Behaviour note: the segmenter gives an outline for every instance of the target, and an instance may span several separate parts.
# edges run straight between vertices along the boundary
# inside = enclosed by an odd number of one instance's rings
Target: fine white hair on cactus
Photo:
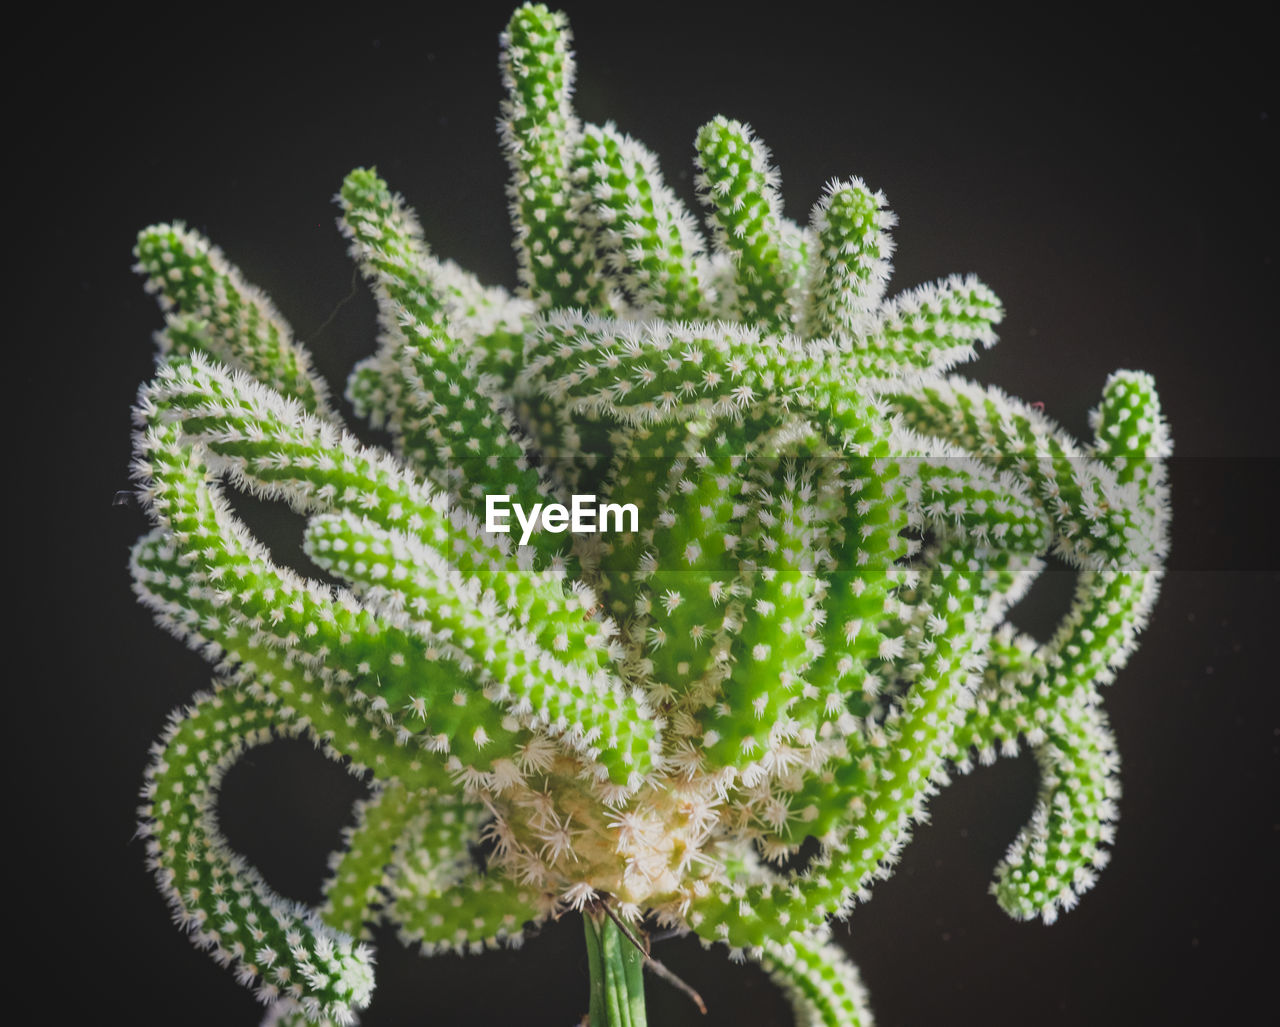
[[[640,1002],[639,958],[625,946],[650,920],[759,962],[787,993],[800,1024],[870,1024],[869,1003],[856,971],[831,939],[828,917],[847,915],[891,869],[949,773],[1029,748],[1041,774],[1038,805],[997,869],[992,891],[1010,916],[1051,921],[1076,904],[1108,861],[1117,815],[1119,754],[1100,697],[1134,649],[1158,592],[1168,545],[1167,428],[1151,376],[1122,370],[1108,378],[1084,444],[1032,407],[952,373],[995,342],[1003,306],[978,278],[958,275],[888,296],[894,218],[883,195],[856,177],[830,181],[803,227],[786,219],[769,150],[746,124],[718,117],[696,133],[697,185],[706,235],[667,185],[654,154],[613,125],[584,125],[572,107],[574,60],[564,16],[525,4],[503,33],[501,121],[521,290],[515,297],[432,255],[410,206],[371,169],[355,169],[338,190],[339,226],[378,303],[378,351],[354,369],[345,393],[358,415],[391,436],[390,452],[363,443],[340,422],[324,382],[276,309],[205,237],[177,223],[140,232],[136,265],[166,312],[157,373],[138,393],[133,471],[153,528],[133,549],[134,589],[160,625],[209,659],[218,680],[175,716],[154,747],[140,812],[151,866],[179,925],[269,1005],[267,1024],[351,1023],[372,992],[371,926],[384,920],[427,955],[520,944],[528,925],[577,910],[628,1003]],[[278,736],[305,737],[371,785],[331,862],[322,905],[314,911],[280,899],[220,835],[214,810],[221,776],[246,750]],[[336,584],[316,582],[280,564],[233,513],[226,487],[285,504],[307,520],[304,551]],[[1006,616],[1053,554],[1079,572],[1071,609],[1047,640],[1016,632]],[[636,522],[599,533],[554,531],[550,509],[590,495],[636,512]],[[520,546],[478,517],[491,495],[543,517]],[[800,871],[785,867],[806,841],[814,854]],[[593,996],[593,1025],[612,1022]]]

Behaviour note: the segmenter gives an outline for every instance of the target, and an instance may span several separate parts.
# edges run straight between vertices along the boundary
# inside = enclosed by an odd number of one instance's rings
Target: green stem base
[[[644,955],[626,938],[608,915],[601,910],[596,912],[587,911],[583,917],[591,980],[588,1027],[646,1027],[643,971]]]

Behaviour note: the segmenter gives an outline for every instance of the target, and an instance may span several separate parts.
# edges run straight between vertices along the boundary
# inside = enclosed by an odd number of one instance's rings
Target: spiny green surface
[[[527,925],[574,908],[600,928],[591,1014],[603,1023],[639,1022],[639,963],[601,907],[638,927],[645,916],[760,962],[789,995],[799,1024],[870,1024],[867,996],[828,928],[887,875],[948,773],[1029,747],[1041,771],[1038,806],[997,869],[993,894],[1013,917],[1053,920],[1095,882],[1115,835],[1118,756],[1100,696],[1134,648],[1157,595],[1167,543],[1166,428],[1150,376],[1119,371],[1108,380],[1086,445],[1025,404],[950,374],[994,342],[1002,305],[977,278],[956,276],[887,297],[894,218],[883,195],[856,178],[830,182],[803,228],[785,218],[769,153],[747,125],[718,117],[696,133],[697,188],[709,230],[704,237],[646,149],[612,125],[583,125],[572,108],[574,61],[564,16],[527,4],[503,33],[501,127],[521,289],[513,296],[432,255],[410,207],[371,169],[355,169],[340,186],[341,230],[379,305],[379,347],[353,371],[345,393],[358,415],[391,435],[390,453],[365,444],[342,425],[309,358],[275,308],[201,235],[175,223],[140,233],[136,265],[167,313],[157,376],[139,392],[134,470],[153,528],[134,547],[134,588],[160,624],[215,664],[216,686],[177,713],[155,748],[141,812],[149,859],[178,923],[271,1006],[270,1023],[351,1023],[372,995],[371,926],[385,920],[426,954],[520,943]],[[280,735],[307,737],[371,785],[336,853],[320,910],[281,900],[222,838],[214,814],[220,777],[245,750]],[[484,496],[498,493],[528,509],[590,491],[637,508],[638,525],[600,535],[535,531],[527,543],[483,530]],[[320,584],[280,565],[233,514],[226,486],[285,503],[307,519],[305,551],[337,584]],[[1052,554],[1079,569],[1078,591],[1063,623],[1047,641],[1016,632],[1005,617]],[[811,838],[818,853],[802,871],[778,869]]]

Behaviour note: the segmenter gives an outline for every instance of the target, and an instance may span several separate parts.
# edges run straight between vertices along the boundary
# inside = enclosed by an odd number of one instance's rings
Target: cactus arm
[[[735,319],[784,330],[793,320],[788,299],[793,287],[783,234],[778,174],[763,143],[744,124],[720,117],[700,128],[696,141],[698,175],[695,180],[717,251],[728,257],[733,265],[732,293],[725,297]]]
[[[1136,493],[1135,504],[1145,515],[1149,543],[1154,556],[1161,557],[1168,545],[1169,498],[1165,459],[1173,453],[1169,430],[1164,418],[1152,376],[1141,372],[1119,371],[1109,377],[1104,387],[1102,401],[1090,418],[1095,436],[1090,452],[1115,473],[1118,484],[1132,496]]]
[[[632,504],[636,507],[639,530],[613,534],[603,538],[594,570],[609,612],[621,621],[625,618],[634,629],[646,620],[647,612],[636,609],[636,602],[647,587],[644,583],[656,533],[663,529],[657,523],[666,502],[661,495],[677,461],[688,456],[690,429],[683,424],[652,427],[619,427],[614,434],[613,456],[603,491],[619,504]],[[638,671],[642,676],[649,676],[647,671]]]
[[[349,437],[328,433],[317,423],[301,417],[275,394],[197,360],[188,364],[166,366],[140,399],[139,418],[183,429],[173,444],[202,446],[202,459],[210,470],[228,473],[237,484],[267,498],[283,498],[302,514],[342,510],[371,520],[387,530],[402,532],[449,561],[465,574],[480,574],[505,606],[526,606],[527,617],[542,618],[564,630],[578,610],[591,609],[590,592],[576,585],[571,599],[556,595],[547,578],[530,578],[541,584],[531,590],[523,585],[529,550],[513,550],[504,539],[483,535],[474,516],[452,513],[439,495],[419,485],[390,456],[360,445]],[[603,624],[581,629],[598,640]]]
[[[1041,773],[1041,793],[1029,824],[1020,832],[997,871],[993,892],[1007,913],[1021,919],[1039,916],[1048,923],[1075,904],[1080,893],[1090,887],[1109,857],[1106,847],[1114,837],[1119,781],[1114,739],[1101,708],[1098,686],[1109,681],[1126,661],[1158,592],[1159,578],[1155,573],[1087,572],[1081,575],[1074,604],[1052,642],[1035,652],[1005,650],[1002,661],[1010,676],[997,691],[985,690],[956,738],[962,746],[976,748],[987,762],[999,744],[1002,752],[1014,752],[1019,734],[1031,742]]]
[[[955,276],[939,282],[910,289],[883,304],[873,316],[863,318],[860,332],[854,336],[854,359],[859,378],[907,381],[926,379],[975,356],[978,347],[989,348],[996,342],[994,328],[1003,318],[1003,307],[993,292],[973,276]]]
[[[216,798],[222,776],[247,748],[269,741],[274,724],[271,713],[242,691],[228,687],[196,698],[195,704],[175,715],[155,749],[155,759],[148,769],[144,794],[142,831],[147,838],[148,857],[161,891],[173,907],[175,920],[219,962],[234,965],[239,981],[254,988],[260,1000],[267,1003],[283,996],[298,1002],[311,1020],[325,1015],[340,1023],[350,1022],[352,1010],[367,1005],[372,987],[371,952],[348,936],[325,926],[315,911],[280,898],[229,848],[216,823]]]
[[[323,887],[324,901],[319,913],[327,924],[350,935],[369,941],[373,935],[369,927],[380,918],[389,880],[387,870],[394,856],[396,845],[404,833],[406,821],[424,801],[396,781],[376,785],[372,793],[356,805],[354,823],[344,830],[342,847],[330,855],[330,875]],[[440,796],[435,800],[442,806],[452,806],[456,800],[451,796]]]
[[[785,941],[767,940],[758,954],[751,953],[791,1002],[796,1027],[873,1027],[874,1021],[858,971],[845,953],[830,937],[826,930],[807,932],[796,932]]]
[[[404,458],[447,493],[473,500],[476,492],[502,491],[528,503],[541,495],[543,484],[530,463],[509,408],[498,397],[495,377],[481,371],[485,350],[458,340],[449,315],[451,288],[438,263],[431,260],[414,215],[373,172],[357,170],[346,177],[340,197],[344,210],[343,225],[352,238],[352,253],[377,296],[382,334],[381,349],[373,364],[366,365],[384,383],[380,392],[366,376],[358,380],[365,409],[379,412],[393,430]],[[477,381],[473,390],[460,387],[467,380]]]
[[[475,360],[481,373],[497,375],[505,389],[516,371],[523,347],[520,337],[524,321],[533,312],[529,302],[512,298],[501,288],[485,286],[451,262],[437,259],[418,238],[418,226],[411,210],[370,171],[360,170],[349,176],[338,199],[344,211],[338,226],[350,237],[353,256],[362,263],[370,248],[382,240],[388,224],[408,238],[402,239],[405,263],[391,265],[399,276],[409,275],[413,296],[425,296],[421,289],[429,289],[441,298],[450,332]],[[347,381],[346,394],[360,416],[369,420],[374,427],[399,432],[397,418],[402,396],[400,365],[405,335],[400,328],[398,308],[393,305],[389,317],[383,317],[384,330],[377,353],[357,363]]]
[[[758,885],[736,885],[731,892],[695,901],[691,922],[700,936],[739,947],[756,946],[834,913],[845,915],[854,898],[895,861],[910,835],[910,825],[921,817],[925,800],[933,791],[962,708],[971,700],[985,658],[980,644],[990,589],[998,583],[999,554],[984,554],[972,546],[953,541],[920,576],[916,631],[919,656],[906,702],[893,706],[885,720],[869,732],[865,746],[851,739],[854,749],[828,779],[815,778],[790,801],[793,808],[805,809],[809,832],[829,838],[827,850],[807,872],[792,879]]]
[[[659,700],[697,708],[713,700],[729,654],[725,628],[740,618],[738,545],[741,514],[734,511],[740,498],[740,474],[749,465],[730,432],[718,425],[692,424],[671,430],[684,436],[684,442],[662,466],[655,457],[631,459],[641,471],[666,466],[666,475],[652,508],[645,511],[653,528],[646,533],[645,561],[637,572],[639,611],[632,629],[645,654],[641,675]],[[652,487],[636,491],[652,496]]]
[[[485,493],[503,493],[530,507],[556,493],[529,461],[523,434],[509,409],[485,397],[486,377],[477,373],[476,367],[457,356],[411,350],[404,354],[400,372],[404,387],[401,418],[402,446],[406,458],[445,493],[468,505],[482,503]],[[470,381],[476,383],[472,390],[463,389],[460,383]]]
[[[356,824],[346,833],[344,849],[336,853],[322,913],[326,921],[352,934],[377,917],[396,925],[404,942],[418,944],[427,956],[441,951],[476,952],[502,944],[519,946],[525,922],[542,920],[537,892],[478,870],[468,848],[479,840],[486,812],[482,806],[449,795],[428,797],[392,782],[360,805]]]
[[[380,330],[377,353],[358,364],[348,381],[347,394],[358,414],[391,432],[399,450],[404,451],[403,429],[405,386],[400,368],[404,349],[413,343],[401,327],[401,319],[413,319],[423,336],[433,332],[446,349],[456,345],[446,330],[444,289],[427,265],[429,253],[416,217],[371,169],[355,169],[344,180],[336,198],[342,212],[337,225],[349,242],[349,253],[374,288]]]
[[[396,780],[421,791],[452,788],[438,757],[424,750],[407,730],[400,730],[369,694],[358,700],[352,685],[339,683],[341,672],[300,657],[272,642],[261,629],[236,614],[236,601],[221,587],[224,574],[215,579],[195,565],[191,555],[177,546],[166,528],[159,528],[137,542],[131,558],[135,592],[154,613],[159,624],[198,650],[271,711],[279,730],[285,726],[311,737],[328,752],[350,760],[353,772],[371,771],[379,780]]]
[[[467,847],[479,840],[485,812],[479,806],[461,804],[453,808],[425,808],[406,823],[389,873],[387,919],[396,925],[403,943],[418,945],[425,956],[443,952],[476,953],[502,945],[517,947],[523,943],[525,923],[541,923],[548,907],[538,890],[476,867]]]
[[[1014,841],[997,870],[992,892],[1009,915],[1024,919],[1039,916],[1048,924],[1074,905],[1110,859],[1106,847],[1114,840],[1119,784],[1115,741],[1102,708],[1098,687],[1110,682],[1131,654],[1158,595],[1161,571],[1082,572],[1072,607],[1051,642],[1036,653],[1037,662],[1028,670],[1033,682],[1021,686],[1022,721],[1034,724],[1028,734],[1041,769],[1041,794],[1030,822]],[[1164,496],[1154,496],[1150,508],[1156,518],[1165,513]],[[1162,469],[1153,466],[1149,480],[1157,490],[1163,490]],[[1152,421],[1152,436],[1159,438],[1161,426],[1158,416]]]
[[[790,466],[776,475],[774,460],[749,458],[748,487],[742,497],[745,515],[738,524],[740,573],[734,585],[737,600],[725,670],[717,701],[699,714],[704,758],[710,768],[733,768],[739,775],[764,760],[767,767],[782,746],[811,744],[815,725],[794,716],[805,671],[817,653],[814,636],[819,618],[817,593],[821,585],[811,555],[821,547],[828,525],[811,517],[823,507],[809,504],[812,468]]]
[[[1114,737],[1099,705],[1085,701],[1064,706],[1045,730],[1046,741],[1034,749],[1041,774],[1041,789],[1032,818],[1015,839],[997,869],[991,890],[1004,910],[1017,919],[1040,918],[1052,924],[1061,911],[1073,909],[1080,894],[1095,883],[1097,873],[1109,860],[1108,846],[1113,842],[1119,793],[1118,760]]]
[[[363,597],[409,615],[411,628],[456,647],[477,668],[487,690],[531,726],[541,725],[593,764],[597,760],[615,784],[637,784],[649,767],[657,740],[651,712],[623,689],[621,682],[587,660],[568,664],[557,657],[556,648],[544,649],[537,638],[499,610],[495,597],[487,596],[482,579],[465,580],[431,552],[404,536],[392,536],[369,523],[349,516],[313,518],[307,532],[307,549],[317,563],[349,580]],[[576,636],[607,644],[608,633],[599,622],[585,622],[596,631],[578,631]],[[558,640],[566,651],[571,647],[568,637]]]
[[[466,346],[469,359],[468,369],[498,377],[503,390],[508,389],[518,369],[524,344],[520,336],[522,320],[531,312],[528,303],[505,298],[494,299],[487,294],[498,291],[474,285],[480,297],[474,298],[467,282],[460,286],[449,285],[449,272],[455,269],[451,263],[440,264],[427,258],[425,263],[437,267],[436,279],[447,284],[446,307],[452,329]],[[376,354],[357,363],[347,381],[346,396],[359,416],[368,420],[372,427],[390,431],[398,447],[403,448],[399,418],[403,402],[402,355],[397,345],[388,345]],[[404,335],[400,333],[393,337],[398,342]]]
[[[995,472],[953,449],[926,446],[915,451],[926,455],[903,459],[911,485],[908,506],[908,524],[914,528],[927,527],[986,546],[998,547],[1006,551],[1034,555],[1044,552],[1051,543],[1051,526],[1047,514],[1021,481],[1011,474]]]
[[[511,174],[508,190],[515,233],[519,275],[525,294],[540,307],[596,308],[604,299],[598,259],[584,214],[585,199],[578,194],[572,181],[572,157],[582,132],[571,102],[575,65],[565,16],[540,5],[526,5],[515,11],[502,38],[501,70],[507,98],[503,103],[500,134]]]
[[[607,269],[639,312],[673,320],[703,320],[712,313],[699,280],[703,244],[692,218],[664,182],[653,154],[639,143],[619,133],[613,126],[585,126],[575,159],[575,178],[580,189],[590,196],[589,215],[596,234],[599,253]]]
[[[336,664],[336,680],[375,695],[380,707],[397,712],[421,700],[428,711],[435,706],[452,706],[445,697],[475,690],[469,674],[439,651],[346,598],[331,599],[325,589],[273,564],[247,541],[247,532],[233,516],[217,489],[206,484],[202,448],[182,449],[171,426],[161,425],[143,438],[151,453],[152,508],[178,543],[191,568],[215,583],[215,601],[235,604],[231,616],[297,661],[317,666]],[[496,742],[506,732],[488,736]]]
[[[896,392],[886,397],[908,427],[923,434],[949,439],[994,466],[1021,476],[1050,512],[1054,529],[1054,552],[1073,565],[1088,570],[1147,561],[1156,543],[1129,505],[1112,469],[1091,458],[1048,418],[992,388],[985,389],[954,378],[923,387],[914,394]]]
[[[757,330],[727,323],[682,325],[611,321],[558,312],[542,320],[526,355],[525,371],[519,385],[572,412],[595,413],[634,427],[695,418],[734,421],[755,404],[786,409],[813,388],[817,369],[832,347],[809,349],[790,339],[765,347]]]
[[[410,315],[420,324],[432,327],[447,324],[457,344],[470,346],[507,332],[519,332],[531,309],[526,302],[514,300],[500,287],[488,287],[452,262],[435,257],[426,243],[416,215],[400,195],[392,193],[374,169],[358,168],[347,175],[336,199],[341,211],[338,227],[349,242],[349,255],[377,287],[380,321],[384,330],[398,328],[402,312]],[[394,353],[394,344],[405,342],[403,336],[394,333],[383,338],[382,351]]]
[[[969,753],[975,752],[983,766],[993,763],[998,755],[1015,755],[1018,751],[1018,738],[1025,735],[1034,745],[1043,740],[1041,705],[1036,702],[1034,686],[1045,677],[1046,671],[1038,643],[1028,635],[1015,633],[1011,625],[1003,624],[988,642],[989,660],[983,683],[976,692],[974,706],[966,712],[965,723],[956,734],[957,752],[952,756],[962,771],[973,769]]]
[[[1022,919],[1038,916],[1049,922],[1074,905],[1109,859],[1105,846],[1113,840],[1119,790],[1116,745],[1100,706],[1098,687],[1112,680],[1127,659],[1157,597],[1161,576],[1158,571],[1083,571],[1071,608],[1051,642],[1033,652],[1027,643],[1004,649],[1000,683],[985,692],[958,739],[990,759],[999,740],[1003,752],[1014,751],[1018,734],[1031,741],[1041,770],[1041,794],[1029,825],[1016,838],[996,872],[993,892],[1007,913]],[[1107,382],[1101,407],[1094,413],[1095,455],[1116,472],[1119,485],[1138,490],[1136,507],[1149,517],[1148,543],[1162,548],[1167,508],[1162,459],[1169,452],[1168,437],[1149,376],[1120,372]]]
[[[422,894],[403,882],[407,872],[402,869],[393,886],[394,903],[388,915],[398,923],[402,943],[417,943],[423,955],[435,955],[444,952],[475,954],[502,946],[517,948],[523,944],[525,924],[539,922],[546,916],[536,890],[519,886],[506,878],[476,873],[452,883],[448,892]]]
[[[864,331],[864,324],[878,306],[891,270],[889,260],[894,247],[888,230],[897,222],[881,193],[872,193],[859,179],[830,182],[811,214],[810,224],[814,239],[807,275],[802,334],[810,338],[836,338],[852,340]]]
[[[373,172],[360,169],[348,176],[339,197],[344,213],[341,225],[352,240],[351,252],[375,289],[382,330],[379,353],[357,367],[348,392],[360,411],[389,427],[403,457],[454,496],[464,491],[470,498],[501,488],[525,501],[549,491],[568,493],[579,471],[579,456],[597,453],[601,442],[589,422],[521,408],[505,392],[518,370],[524,347],[518,336],[533,308],[530,303],[486,295],[454,267],[431,258],[413,212]],[[541,536],[537,543],[552,559],[559,554],[551,536]],[[535,443],[545,458],[539,471],[533,470],[528,454]]]
[[[617,630],[611,619],[585,616],[597,606],[593,590],[582,584],[571,586],[566,597],[564,575],[551,571],[484,572],[463,576],[434,550],[406,533],[390,531],[363,517],[348,512],[313,517],[304,540],[308,552],[319,565],[350,582],[363,595],[397,613],[407,610],[423,620],[419,626],[443,638],[455,638],[454,647],[479,649],[498,643],[495,630],[474,627],[487,637],[483,641],[462,624],[476,603],[500,601],[488,615],[509,619],[508,629],[533,633],[525,642],[539,650],[537,658],[568,664],[590,674],[608,673],[617,652],[612,640]]]
[[[245,281],[240,272],[204,236],[177,223],[153,225],[140,232],[134,253],[138,260],[134,270],[147,276],[146,290],[157,294],[163,308],[173,312],[158,339],[162,356],[202,352],[297,400],[310,413],[336,423],[341,423],[329,400],[327,383],[312,368],[309,352],[294,340],[290,327],[265,295]]]
[[[630,425],[649,425],[693,418],[726,419],[741,417],[744,410],[758,404],[786,410],[803,406],[823,407],[853,401],[861,381],[887,368],[875,350],[848,351],[826,340],[806,344],[792,337],[775,339],[765,347],[758,329],[728,324],[688,324],[622,322],[584,317],[573,312],[550,315],[540,322],[527,353],[519,388],[540,394],[567,411],[603,415]],[[921,342],[913,362],[903,355],[904,369],[914,374],[935,374],[957,360],[974,355],[973,339],[957,341],[940,335],[929,344]]]
[[[883,613],[885,604],[895,605],[888,590],[900,579],[892,566],[893,550],[880,549],[862,573],[849,571],[865,549],[828,574],[824,600],[825,630],[821,655],[804,675],[811,694],[797,706],[800,712],[811,706],[821,710],[820,719],[834,723],[848,715],[867,716],[870,700],[880,693],[885,681],[899,677],[910,660],[896,650],[907,643],[901,625]],[[1048,547],[1050,537],[1047,517],[1018,480],[997,473],[953,450],[928,444],[925,440],[896,439],[915,455],[902,457],[906,526],[915,532],[927,528],[941,538],[955,539],[981,547],[996,546],[1006,553],[1033,556]],[[862,529],[851,524],[849,534],[862,535]],[[916,616],[903,607],[904,619]]]
[[[181,427],[181,446],[203,445],[203,460],[211,472],[229,474],[234,484],[263,498],[284,500],[299,513],[345,509],[365,515],[391,529],[404,530],[445,553],[464,570],[517,569],[517,559],[502,542],[482,537],[475,518],[451,512],[442,496],[417,482],[394,458],[308,417],[277,394],[196,357],[188,361],[167,363],[140,395],[138,419]]]

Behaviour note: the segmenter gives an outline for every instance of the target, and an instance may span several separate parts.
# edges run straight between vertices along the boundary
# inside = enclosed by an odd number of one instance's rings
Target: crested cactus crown
[[[1166,545],[1168,435],[1150,377],[1119,371],[1106,382],[1088,443],[1078,443],[1032,407],[949,373],[994,342],[1001,304],[976,278],[956,277],[887,297],[894,220],[883,195],[856,179],[830,182],[803,227],[784,218],[770,153],[746,125],[719,117],[697,132],[697,184],[707,235],[664,182],[653,154],[614,127],[581,124],[570,101],[575,65],[563,16],[525,5],[502,36],[502,124],[520,287],[515,297],[432,255],[408,206],[371,170],[354,170],[340,187],[341,228],[380,305],[380,346],[352,372],[346,394],[358,416],[391,433],[393,453],[364,444],[351,433],[282,316],[205,238],[177,223],[142,231],[136,265],[166,311],[158,370],[137,401],[136,481],[155,526],[133,550],[135,590],[163,625],[216,664],[215,685],[178,712],[155,747],[142,812],[150,863],[181,927],[272,1007],[272,1022],[352,1022],[374,987],[367,927],[384,918],[428,953],[519,943],[525,928],[568,907],[631,934],[657,922],[762,962],[791,997],[801,1023],[869,1023],[857,972],[829,936],[828,917],[845,915],[886,875],[948,770],[1030,747],[1039,761],[1042,791],[1034,814],[995,873],[994,896],[1013,917],[1051,920],[1074,904],[1106,861],[1116,819],[1117,755],[1098,692],[1128,657],[1157,592]],[[218,833],[218,780],[244,750],[283,735],[307,737],[370,784],[317,910],[281,900]],[[284,502],[308,518],[305,551],[338,586],[306,579],[275,561],[234,516],[225,487]],[[1075,599],[1059,630],[1044,642],[1014,630],[1006,615],[1053,553],[1079,570]],[[577,496],[601,498],[597,530],[559,531]],[[488,517],[489,496],[511,504],[510,533]],[[593,992],[592,1022],[619,1021]]]

